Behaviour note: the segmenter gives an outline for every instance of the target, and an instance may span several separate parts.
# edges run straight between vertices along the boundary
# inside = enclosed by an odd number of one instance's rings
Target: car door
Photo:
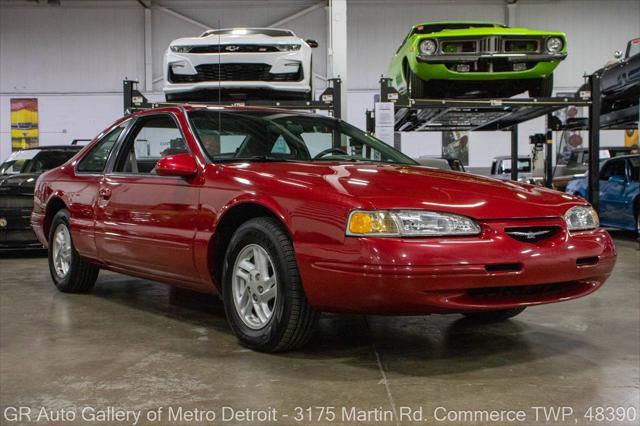
[[[75,178],[65,183],[66,192],[69,199],[70,219],[70,228],[75,248],[82,256],[96,259],[98,255],[94,235],[96,217],[94,208],[97,201],[98,190],[105,168],[118,141],[122,136],[130,122],[126,121],[107,131],[103,135],[99,135],[99,139],[89,151],[75,165]]]
[[[139,117],[120,146],[119,152],[110,172],[106,173],[100,186],[97,206],[96,243],[101,259],[113,267],[155,278],[171,281],[187,287],[193,287],[201,280],[194,265],[193,244],[197,224],[200,188],[197,179],[188,179],[177,177],[158,176],[154,170],[156,162],[164,156],[190,152],[175,116],[168,113],[156,113]]]
[[[614,225],[619,221],[621,212],[624,210],[624,203],[623,196],[627,182],[625,158],[620,159],[612,159],[606,162],[603,166],[600,175],[600,202],[599,213],[602,223],[608,225]]]
[[[635,207],[636,207],[635,203],[640,191],[640,157],[636,156],[624,158],[626,159],[627,178],[621,199],[620,226],[628,229],[632,229],[636,226]]]

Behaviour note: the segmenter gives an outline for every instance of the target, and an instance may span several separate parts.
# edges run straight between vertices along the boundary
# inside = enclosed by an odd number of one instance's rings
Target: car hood
[[[269,45],[286,44],[298,44],[303,43],[302,39],[296,36],[284,37],[273,37],[262,34],[248,35],[218,35],[214,34],[206,37],[200,37],[182,38],[171,41],[170,46],[196,46],[218,44],[224,45],[245,44]]]
[[[36,180],[39,174],[23,173],[25,174],[7,175],[0,175],[0,195],[11,194],[25,194],[30,195],[34,192]]]
[[[533,30],[526,28],[512,28],[490,27],[485,28],[450,29],[446,29],[436,33],[426,34],[421,34],[420,36],[454,37],[474,35],[475,36],[484,36],[499,35],[503,36],[514,35],[539,36],[557,36],[566,37],[564,33],[560,32]]]
[[[583,199],[537,186],[502,181],[465,173],[440,170],[429,167],[364,163],[333,163],[321,164],[317,163],[256,163],[233,167],[253,182],[262,182],[266,190],[273,187],[274,176],[286,184],[305,187],[316,192],[321,199],[327,199],[328,194],[346,198],[354,208],[377,209],[423,209],[455,213],[479,219],[525,218],[538,217],[561,217],[570,206],[586,204]]]

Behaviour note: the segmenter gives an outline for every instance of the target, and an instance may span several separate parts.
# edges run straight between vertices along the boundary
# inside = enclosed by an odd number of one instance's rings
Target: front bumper
[[[529,55],[497,54],[461,55],[418,56],[414,58],[414,62],[410,63],[415,74],[424,81],[437,80],[477,81],[484,80],[525,80],[545,78],[552,74],[555,69],[567,54],[563,53],[558,56],[546,55]],[[458,71],[458,65],[464,65],[469,67],[469,71]],[[515,64],[523,64],[523,69],[517,70],[513,69]]]
[[[483,59],[489,60],[492,59],[504,59],[510,62],[519,63],[549,61],[557,61],[564,60],[567,55],[564,51],[559,53],[533,54],[495,53],[475,54],[453,55],[421,55],[417,56],[417,61],[423,63],[456,63],[460,62],[464,63],[469,62],[474,62]]]
[[[43,248],[32,228],[30,222],[31,208],[0,208],[0,250],[42,249]]]
[[[616,257],[615,247],[610,236],[602,230],[568,234],[561,218],[531,221],[523,220],[489,221],[482,223],[483,232],[478,237],[401,239],[397,238],[345,238],[342,246],[296,243],[296,253],[306,294],[311,305],[322,311],[374,314],[409,315],[507,309],[563,301],[583,296],[596,290],[603,284],[613,269]],[[519,242],[503,232],[508,226],[558,226],[562,229],[554,236],[536,243]]]
[[[311,89],[311,54],[305,48],[299,51],[289,52],[246,53],[227,53],[197,54],[166,52],[164,61],[165,93],[170,94],[221,89],[260,89],[273,91],[309,93]],[[254,66],[258,64],[263,64],[269,66],[269,74],[275,76],[289,74],[299,71],[301,76],[300,81],[278,81],[230,79],[190,82],[172,82],[172,76],[197,76],[199,66],[224,66],[228,64]]]

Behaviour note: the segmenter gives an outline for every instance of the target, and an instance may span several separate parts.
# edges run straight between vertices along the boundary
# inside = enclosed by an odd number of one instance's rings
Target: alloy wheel
[[[72,247],[70,234],[67,226],[63,222],[56,227],[52,244],[52,249],[54,269],[57,276],[62,279],[69,273],[72,260]]]
[[[263,329],[269,322],[273,315],[278,294],[277,285],[277,279],[272,259],[264,248],[256,244],[249,244],[240,251],[237,257],[233,268],[232,287],[234,305],[238,315],[245,325],[254,330]]]

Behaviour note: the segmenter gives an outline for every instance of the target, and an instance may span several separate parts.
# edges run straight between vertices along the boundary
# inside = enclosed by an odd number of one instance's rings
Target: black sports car
[[[42,173],[50,169],[60,166],[76,154],[83,147],[78,145],[69,145],[67,146],[50,146],[27,149],[12,153],[5,162],[0,165],[0,250],[42,248],[30,226],[30,217],[33,206],[33,195],[37,177]]]
[[[606,114],[612,112],[629,113],[634,114],[631,108],[635,106],[635,116],[637,117],[637,110],[638,100],[640,96],[640,38],[636,38],[629,41],[624,55],[620,52],[616,52],[616,60],[612,61],[599,70],[595,71],[595,74],[599,74],[601,78],[601,88],[602,98],[601,113]],[[588,90],[588,86],[585,83],[579,90],[578,95],[580,91]]]

